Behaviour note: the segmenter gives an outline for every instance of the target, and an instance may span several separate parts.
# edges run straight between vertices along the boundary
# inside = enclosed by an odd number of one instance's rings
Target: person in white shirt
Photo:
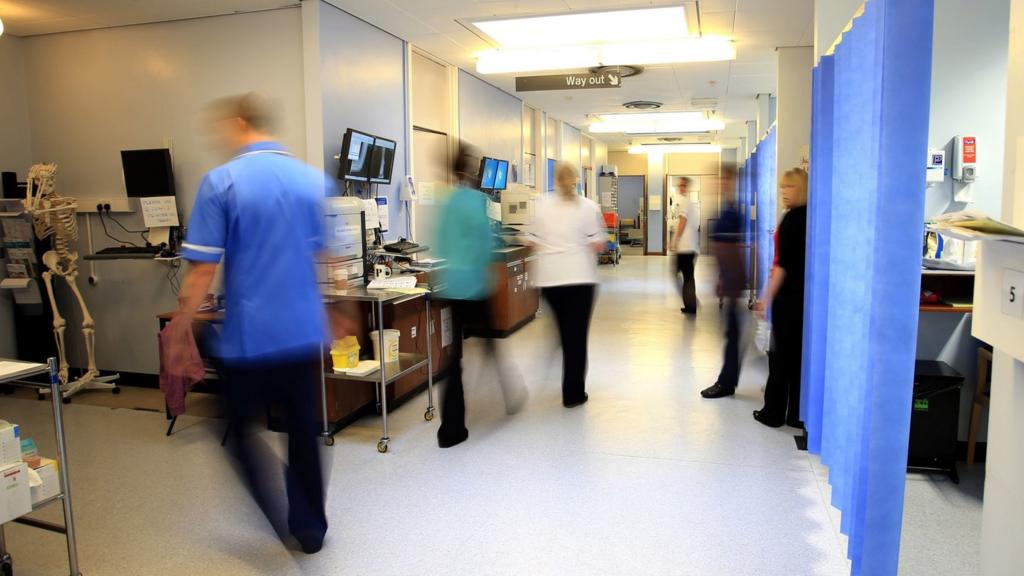
[[[585,388],[589,328],[598,280],[597,256],[604,248],[607,242],[604,223],[599,207],[596,203],[577,194],[578,173],[572,165],[562,163],[556,169],[556,192],[538,200],[535,207],[535,219],[530,231],[537,258],[533,277],[534,285],[540,288],[556,319],[563,352],[563,405],[572,408],[589,400]]]
[[[699,227],[700,223],[699,204],[690,198],[689,189],[690,180],[687,176],[675,179],[676,194],[675,207],[679,216],[670,245],[671,249],[676,255],[676,269],[674,275],[677,281],[682,277],[679,287],[681,292],[683,303],[681,310],[684,314],[696,314],[697,308],[697,303],[694,273],[695,262],[699,246]]]

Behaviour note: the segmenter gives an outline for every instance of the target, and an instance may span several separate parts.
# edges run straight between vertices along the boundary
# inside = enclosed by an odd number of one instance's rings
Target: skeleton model
[[[65,401],[78,391],[92,389],[109,389],[117,393],[118,389],[113,382],[119,375],[100,377],[95,364],[95,325],[77,284],[79,255],[72,245],[78,241],[77,218],[76,214],[77,202],[74,198],[58,196],[55,189],[56,164],[33,164],[28,174],[28,187],[24,207],[33,219],[35,234],[41,241],[52,237],[53,250],[47,251],[42,258],[46,270],[42,274],[53,313],[53,327],[58,350],[60,365],[59,375],[63,397]],[[88,357],[88,367],[84,374],[73,382],[68,381],[68,366],[65,343],[65,331],[66,321],[60,314],[54,291],[54,276],[62,278],[69,286],[82,311],[83,318],[82,329]]]

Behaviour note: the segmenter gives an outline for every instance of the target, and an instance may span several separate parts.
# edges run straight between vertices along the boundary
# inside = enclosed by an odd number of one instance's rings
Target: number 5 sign
[[[1002,303],[1001,305],[1003,314],[1019,319],[1024,319],[1024,272],[1007,269],[1003,271],[1003,288],[1001,297]]]

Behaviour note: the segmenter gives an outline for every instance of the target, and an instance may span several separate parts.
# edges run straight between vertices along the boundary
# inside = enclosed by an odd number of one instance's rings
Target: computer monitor
[[[339,179],[365,182],[369,180],[369,174],[371,162],[370,158],[375,140],[374,136],[350,128],[345,134],[342,147],[338,177]]]
[[[509,162],[505,160],[498,160],[495,176],[494,187],[495,190],[502,190],[506,189],[509,166]]]
[[[127,196],[134,198],[175,196],[175,187],[170,150],[165,148],[156,149],[122,150],[121,155],[124,180]]]
[[[495,180],[499,161],[493,158],[485,157],[481,161],[480,178],[480,188],[483,190],[490,190],[495,188]]]
[[[370,159],[369,181],[372,183],[391,184],[394,158],[396,147],[396,142],[385,138],[376,138],[374,144],[371,154]]]

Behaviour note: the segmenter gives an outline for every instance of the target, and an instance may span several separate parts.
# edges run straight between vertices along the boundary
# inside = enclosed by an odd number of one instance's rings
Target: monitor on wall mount
[[[495,174],[494,185],[494,190],[505,190],[507,186],[509,163],[507,160],[498,160]]]
[[[121,155],[124,180],[127,196],[134,198],[175,196],[175,185],[170,150],[166,148],[154,149],[122,150]]]
[[[495,188],[495,181],[497,174],[498,160],[490,157],[484,157],[481,162],[480,175],[480,188],[483,190],[490,190]]]
[[[338,176],[339,179],[365,182],[369,181],[372,152],[376,138],[372,135],[349,128],[344,136],[340,159],[340,164]]]
[[[396,142],[388,139],[378,137],[375,139],[370,158],[369,180],[371,183],[386,184],[391,184],[396,144]]]

